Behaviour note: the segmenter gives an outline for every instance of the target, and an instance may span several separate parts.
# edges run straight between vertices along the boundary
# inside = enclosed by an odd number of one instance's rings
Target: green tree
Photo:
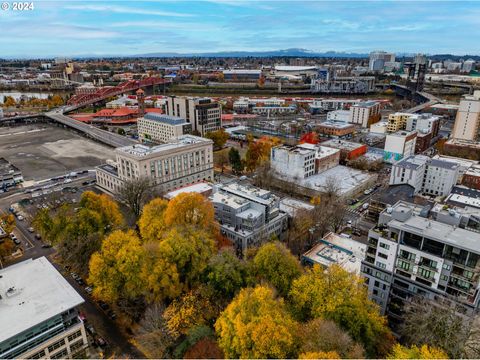
[[[262,286],[242,289],[239,293],[221,314],[215,325],[219,346],[224,352],[227,358],[284,358],[295,357],[297,344],[296,333],[298,325],[289,314],[282,299],[276,299],[272,289]]]
[[[229,151],[229,159],[232,170],[235,174],[239,174],[243,171],[244,167],[244,166],[239,153],[237,149],[232,147]]]
[[[214,131],[206,133],[205,137],[213,141],[214,148],[219,149],[223,148],[229,138],[229,134],[224,130],[226,129],[221,128],[221,129]]]
[[[290,297],[293,308],[298,317],[302,319],[322,318],[332,320],[349,333],[352,338],[363,345],[368,356],[374,356],[381,357],[387,354],[393,344],[393,337],[386,324],[386,319],[379,314],[378,306],[368,299],[363,279],[344,270],[336,265],[331,266],[325,270],[316,264],[312,269],[293,281]]]
[[[100,251],[93,254],[90,260],[90,271],[88,282],[94,286],[93,294],[97,298],[110,302],[114,302],[121,298],[134,298],[141,294],[144,287],[141,278],[141,271],[142,261],[145,255],[139,239],[135,233],[131,230],[124,232],[117,230],[109,235],[103,242]]]
[[[207,271],[207,283],[222,296],[229,298],[233,297],[237,291],[246,285],[247,269],[246,264],[235,256],[234,252],[230,249],[226,249],[213,256],[210,260]]]
[[[283,296],[287,295],[290,289],[293,280],[301,275],[301,269],[299,261],[296,259],[284,245],[277,241],[275,242],[267,243],[260,247],[252,261],[255,275],[256,276],[265,280],[275,287],[279,292]]]

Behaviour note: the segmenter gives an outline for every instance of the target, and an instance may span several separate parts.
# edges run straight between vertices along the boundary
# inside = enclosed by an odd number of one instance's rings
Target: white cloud
[[[109,12],[127,14],[149,15],[156,16],[160,16],[183,17],[190,17],[195,15],[185,13],[171,12],[168,11],[154,10],[135,8],[126,7],[122,6],[110,5],[84,4],[86,5],[70,5],[65,7],[65,9],[70,10],[90,11],[105,12]]]

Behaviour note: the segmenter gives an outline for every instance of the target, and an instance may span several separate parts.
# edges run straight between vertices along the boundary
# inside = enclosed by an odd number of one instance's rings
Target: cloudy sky
[[[315,51],[327,51],[368,52],[372,50],[384,50],[397,52],[411,52],[467,54],[480,54],[480,1],[418,1],[396,0],[360,1],[212,0],[184,1],[180,0],[160,1],[109,1],[73,0],[57,1],[33,0],[35,9],[31,11],[0,11],[0,57],[33,57],[89,55],[127,55],[157,52],[194,52],[240,50],[250,51],[295,48],[303,48]]]

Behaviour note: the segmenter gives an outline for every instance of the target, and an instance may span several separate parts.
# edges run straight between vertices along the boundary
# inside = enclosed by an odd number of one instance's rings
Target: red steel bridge
[[[165,85],[171,81],[160,78],[154,77],[149,77],[139,80],[132,80],[124,82],[116,86],[112,87],[103,87],[98,90],[94,93],[90,94],[75,95],[70,98],[67,103],[71,108],[76,108],[95,103],[106,99],[107,98],[132,91],[145,87],[157,85]]]

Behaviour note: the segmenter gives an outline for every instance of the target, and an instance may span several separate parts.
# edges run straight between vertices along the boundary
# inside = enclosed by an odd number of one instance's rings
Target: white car
[[[65,179],[63,183],[65,184],[73,182],[72,181],[72,179]]]

